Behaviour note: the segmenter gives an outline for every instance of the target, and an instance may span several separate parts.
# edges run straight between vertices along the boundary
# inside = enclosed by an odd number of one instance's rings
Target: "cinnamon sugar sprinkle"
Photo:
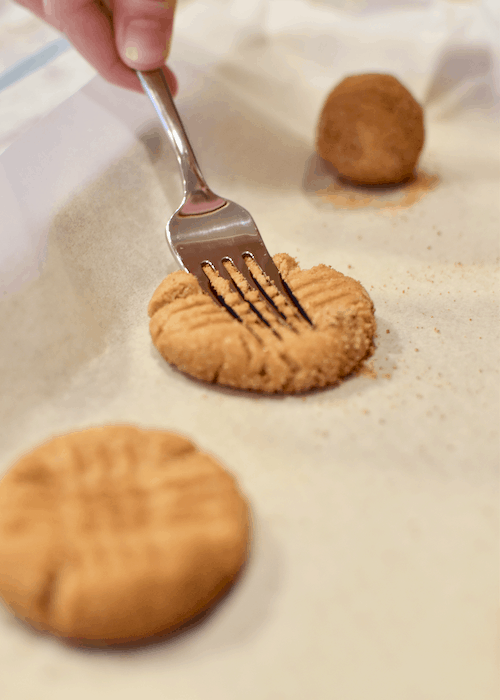
[[[385,186],[361,186],[333,177],[331,183],[325,188],[315,190],[318,196],[337,207],[352,209],[370,207],[381,210],[386,210],[391,213],[399,210],[408,208],[420,200],[428,193],[436,188],[441,180],[434,174],[429,174],[419,170],[408,180],[396,186],[389,187]]]

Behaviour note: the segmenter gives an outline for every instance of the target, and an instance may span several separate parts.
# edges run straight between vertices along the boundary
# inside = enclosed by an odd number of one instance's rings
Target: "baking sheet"
[[[177,166],[146,99],[94,80],[0,157],[2,204],[1,245],[0,468],[4,473],[15,458],[50,435],[103,422],[129,422],[179,431],[216,456],[236,475],[253,506],[254,534],[249,565],[233,593],[201,625],[166,643],[144,649],[109,652],[72,650],[51,638],[34,635],[0,609],[0,694],[6,698],[165,698],[169,700],[287,698],[490,700],[496,696],[495,650],[498,572],[498,265],[498,131],[487,103],[472,110],[459,89],[456,101],[430,101],[418,196],[338,192],[313,157],[313,129],[322,89],[297,80],[293,94],[283,88],[291,54],[269,35],[259,51],[255,42],[206,63],[202,47],[190,54],[183,29],[174,62],[182,87],[178,102],[203,170],[214,189],[250,209],[271,252],[294,254],[305,268],[323,261],[361,281],[375,301],[378,325],[377,350],[366,372],[330,390],[299,397],[259,397],[213,388],[190,380],[166,365],[151,346],[146,308],[154,288],[175,266],[164,239],[164,223],[181,199]],[[267,81],[259,80],[259,65],[245,59],[258,55],[271,70]]]

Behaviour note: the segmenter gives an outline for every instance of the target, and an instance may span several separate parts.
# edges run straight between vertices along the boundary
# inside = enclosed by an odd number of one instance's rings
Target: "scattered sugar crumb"
[[[358,373],[363,376],[365,376],[372,379],[376,379],[378,375],[375,369],[374,361],[364,364],[359,370]]]

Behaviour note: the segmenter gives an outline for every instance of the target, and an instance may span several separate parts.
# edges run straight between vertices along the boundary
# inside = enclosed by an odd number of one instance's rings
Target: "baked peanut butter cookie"
[[[274,260],[282,276],[313,324],[309,324],[269,283],[255,263],[248,263],[251,272],[282,313],[282,322],[268,311],[267,304],[255,289],[251,290],[242,276],[228,262],[227,270],[242,294],[226,279],[209,270],[210,279],[215,290],[232,312],[216,303],[208,294],[203,293],[195,277],[183,271],[173,272],[159,285],[149,304],[150,330],[154,344],[165,359],[182,371],[198,379],[240,389],[276,393],[294,393],[332,385],[358,367],[373,351],[373,340],[376,328],[373,303],[361,284],[325,265],[320,265],[308,270],[301,270],[295,260],[286,254],[278,254]]]
[[[104,426],[56,437],[20,459],[0,482],[0,596],[16,614],[36,628],[65,638],[105,645],[133,641],[175,630],[215,602],[233,581],[246,559],[249,527],[249,509],[233,478],[211,457],[198,451],[190,441],[176,434],[127,426]]]

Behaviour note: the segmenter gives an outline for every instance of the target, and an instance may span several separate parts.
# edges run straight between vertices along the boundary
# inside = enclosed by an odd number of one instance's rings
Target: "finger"
[[[119,54],[125,64],[136,70],[150,70],[163,66],[169,53],[175,6],[175,0],[114,0],[113,9],[116,43]]]
[[[123,63],[116,47],[112,22],[110,14],[99,1],[87,0],[19,0],[19,3],[26,7],[60,31],[64,32],[72,44],[87,61],[108,81],[119,86],[137,91],[142,93],[142,87],[134,71]],[[164,72],[166,79],[173,94],[177,93],[177,81],[171,71],[165,67]]]
[[[45,0],[46,15],[49,22],[65,33],[69,40],[79,52],[104,78],[113,83],[131,89],[140,91],[140,84],[137,77],[121,60],[115,45],[111,17],[105,13],[101,6],[92,0]]]
[[[142,92],[142,87],[135,72],[123,63],[116,46],[111,14],[99,3],[89,0],[51,0],[51,19],[57,21],[59,27],[67,36],[73,45],[106,80],[121,87]],[[173,75],[167,68],[165,72],[167,81],[175,94],[178,85]]]

